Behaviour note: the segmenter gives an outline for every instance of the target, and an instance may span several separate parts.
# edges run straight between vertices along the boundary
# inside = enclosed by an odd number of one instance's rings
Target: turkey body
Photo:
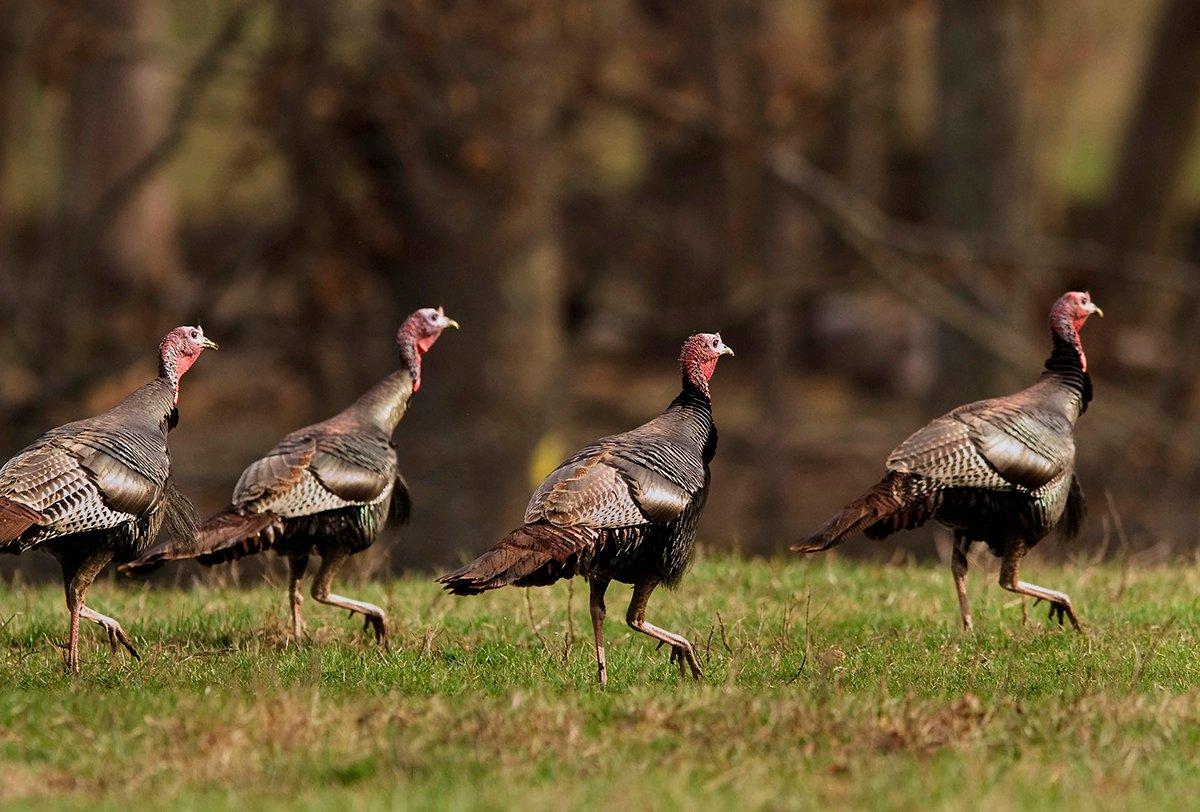
[[[229,508],[203,522],[193,540],[171,541],[153,548],[122,570],[128,573],[154,569],[168,561],[194,558],[209,566],[270,550],[289,559],[294,637],[299,640],[303,633],[299,587],[312,554],[322,558],[313,586],[313,598],[364,615],[366,626],[374,628],[378,641],[387,641],[386,615],[380,607],[332,594],[329,589],[334,575],[347,558],[370,547],[388,522],[405,523],[412,508],[408,488],[398,469],[396,450],[390,437],[406,410],[414,388],[414,375],[406,368],[390,375],[336,416],[292,432],[244,470],[235,487]]]
[[[107,552],[111,560],[128,561],[140,556],[152,543],[168,517],[172,518],[172,531],[185,533],[190,507],[171,483],[167,434],[177,421],[173,391],[166,381],[156,380],[135,391],[112,409],[96,417],[67,424],[47,432],[0,467],[0,499],[34,510],[39,517],[21,533],[0,539],[0,553],[19,554],[39,546],[63,561]]]
[[[885,477],[793,549],[807,553],[830,549],[861,530],[868,538],[879,539],[936,520],[954,532],[955,541],[952,564],[964,627],[973,627],[965,591],[968,549],[973,542],[983,542],[1002,560],[1001,583],[1006,589],[1048,601],[1052,615],[1079,625],[1067,595],[1017,580],[1019,560],[1043,538],[1056,529],[1067,539],[1078,534],[1085,512],[1083,494],[1075,474],[1074,424],[1092,399],[1092,386],[1076,343],[1055,332],[1052,351],[1039,382],[1013,395],[980,401],[957,408],[911,435],[887,457]]]
[[[234,490],[230,510],[213,517],[200,528],[194,553],[201,563],[211,565],[269,549],[290,557],[312,554],[359,553],[372,545],[389,519],[401,523],[407,520],[410,507],[409,491],[398,471],[396,452],[385,429],[364,416],[358,403],[335,417],[291,433],[243,472]],[[410,389],[404,380],[397,385],[397,396],[407,399]]]
[[[160,345],[159,377],[136,390],[104,414],[51,429],[0,467],[0,553],[19,554],[38,547],[57,557],[62,569],[70,622],[65,664],[69,673],[79,672],[78,645],[80,619],[92,620],[106,629],[113,652],[121,645],[136,658],[139,654],[119,622],[86,606],[85,594],[96,576],[113,560],[128,561],[142,555],[165,527],[173,537],[191,538],[196,524],[191,506],[172,483],[167,435],[178,424],[179,381],[205,348],[216,348],[199,327],[179,327],[167,334]]]
[[[270,549],[288,558],[293,640],[299,645],[303,637],[301,582],[312,554],[322,558],[310,592],[315,600],[364,616],[364,629],[373,627],[377,642],[387,644],[387,620],[382,607],[331,593],[332,578],[347,559],[371,546],[389,520],[403,524],[412,509],[408,489],[398,470],[396,450],[390,439],[421,384],[422,359],[445,329],[460,326],[439,308],[420,308],[403,321],[395,337],[402,367],[376,384],[346,409],[326,420],[290,433],[243,471],[233,491],[230,507],[205,521],[191,540],[160,544],[123,568],[127,573],[154,569],[168,561],[195,558],[208,566]]]
[[[1082,493],[1075,475],[1074,423],[1091,398],[1090,385],[1049,376],[1014,396],[981,401],[960,407],[915,433],[890,454],[887,462],[888,474],[877,488],[891,501],[880,518],[862,528],[869,538],[881,539],[897,531],[920,526],[931,518],[977,542],[985,542],[998,557],[1015,543],[1030,548],[1058,527],[1071,537],[1078,531],[1084,509]]]
[[[597,440],[562,463],[537,488],[526,507],[524,523],[470,563],[437,579],[452,594],[472,595],[504,586],[542,586],[579,575],[589,580],[599,682],[608,682],[602,627],[606,614],[605,593],[612,580],[633,584],[633,594],[625,619],[630,627],[671,647],[671,660],[698,679],[702,674],[692,645],[684,636],[656,627],[644,618],[649,596],[659,584],[678,585],[692,558],[697,525],[707,498],[711,479],[709,466],[716,453],[717,436],[708,384],[720,355],[733,355],[717,334],[695,334],[685,342],[680,358],[683,383],[681,391],[662,414],[633,430]]]
[[[677,584],[690,563],[696,527],[706,500],[710,481],[709,464],[715,455],[717,439],[709,398],[686,387],[662,415],[631,431],[601,439],[580,450],[551,473],[534,493],[525,511],[524,524],[471,564],[439,579],[454,594],[475,594],[505,585],[540,586],[579,575],[591,580],[636,583],[651,577],[668,586]]]

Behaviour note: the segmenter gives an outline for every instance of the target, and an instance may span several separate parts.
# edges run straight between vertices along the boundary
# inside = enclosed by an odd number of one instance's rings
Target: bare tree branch
[[[746,159],[758,162],[773,179],[814,206],[843,241],[861,257],[872,272],[914,308],[961,333],[991,355],[1020,371],[1039,366],[1045,354],[1030,340],[988,312],[962,298],[911,256],[937,257],[983,267],[971,244],[989,241],[947,230],[900,224],[834,176],[819,169],[793,149],[778,146],[763,156],[747,150]],[[1166,445],[1187,442],[1194,433],[1151,403],[1106,380],[1098,379],[1104,391],[1104,407],[1114,422],[1100,425],[1111,443],[1123,442],[1130,434],[1144,435]],[[678,97],[643,98],[629,95],[600,93],[604,99],[652,119],[718,139],[731,139],[708,113],[706,105]],[[1091,243],[1075,243],[1047,238],[1044,243],[1053,243],[1066,264],[1085,264],[1071,249],[1084,246],[1091,255],[1117,250]],[[1175,281],[1193,275],[1200,279],[1200,269],[1185,262],[1140,254],[1142,264],[1153,262],[1172,268]],[[772,296],[788,296],[792,291],[774,290]],[[1020,253],[1007,256],[1008,261],[1019,261]],[[735,293],[740,301],[745,290]]]
[[[1039,365],[1044,353],[1028,339],[982,309],[965,300],[888,244],[887,216],[832,176],[819,170],[793,150],[778,148],[763,159],[774,178],[803,196],[821,210],[842,239],[862,257],[885,283],[914,307],[957,331],[997,358],[1019,370]],[[1120,439],[1126,432],[1150,436],[1165,444],[1177,443],[1188,434],[1179,423],[1154,405],[1111,382],[1098,379],[1104,389],[1106,409],[1120,428],[1120,432],[1109,432],[1113,439]]]
[[[997,234],[949,229],[894,219],[863,199],[868,208],[860,208],[859,215],[874,220],[874,231],[894,249],[912,257],[936,258],[959,264],[1012,265],[1023,262],[1030,251],[1035,251],[1051,267],[1086,267],[1089,271],[1171,291],[1200,293],[1200,264],[1147,251],[1129,250],[1094,240],[1080,240],[1047,235],[1031,235],[1024,248]],[[708,105],[690,96],[660,93],[652,97],[601,88],[595,91],[600,100],[631,111],[644,118],[724,141],[737,141],[740,134],[724,130]],[[836,188],[844,188],[850,200],[862,198],[836,178],[810,164],[811,170],[833,182]]]
[[[184,78],[176,104],[165,131],[159,142],[134,165],[103,192],[93,209],[88,213],[65,252],[59,269],[60,277],[68,279],[88,260],[111,225],[138,191],[170,158],[183,141],[187,128],[201,99],[219,72],[222,57],[240,39],[250,12],[258,0],[246,0],[231,12]]]

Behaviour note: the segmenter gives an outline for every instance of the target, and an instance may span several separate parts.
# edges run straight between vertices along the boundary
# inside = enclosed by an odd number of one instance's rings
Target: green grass
[[[629,589],[615,585],[609,593],[609,690],[596,687],[584,584],[573,590],[573,640],[565,585],[533,591],[507,590],[470,600],[442,596],[425,576],[344,586],[343,592],[385,605],[395,627],[392,651],[379,652],[342,613],[307,601],[310,641],[300,650],[286,645],[283,588],[169,590],[101,581],[88,603],[121,619],[140,644],[144,660],[111,659],[96,627],[85,627],[82,677],[62,676],[57,648],[67,624],[58,588],[0,588],[0,774],[2,807],[318,808],[541,808],[614,806],[962,808],[1106,808],[1190,806],[1200,792],[1200,659],[1195,632],[1200,615],[1200,569],[1190,565],[1123,572],[1116,566],[1062,568],[1031,561],[1026,578],[1071,592],[1088,630],[1086,638],[1053,626],[996,586],[994,572],[971,574],[976,633],[959,632],[949,573],[941,567],[881,567],[834,560],[754,562],[709,557],[694,568],[679,591],[654,595],[648,618],[692,637],[707,672],[702,683],[682,682],[662,651],[621,624]]]

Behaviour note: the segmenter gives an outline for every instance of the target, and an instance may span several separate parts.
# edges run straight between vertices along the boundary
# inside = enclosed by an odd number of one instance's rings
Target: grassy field
[[[584,584],[529,591],[509,590],[474,599],[445,597],[423,576],[343,589],[389,608],[395,631],[391,652],[376,650],[345,615],[307,601],[310,640],[300,650],[286,644],[283,588],[165,590],[102,580],[88,602],[121,620],[142,646],[143,662],[110,657],[96,626],[85,627],[82,678],[65,678],[54,641],[64,637],[65,614],[58,588],[0,589],[0,806],[230,808],[250,803],[260,807],[549,808],[624,804],[663,807],[1076,808],[1191,805],[1200,793],[1200,656],[1196,644],[1200,566],[1138,570],[1030,565],[1026,577],[1073,594],[1088,636],[1062,631],[997,587],[993,572],[971,574],[977,631],[959,632],[949,573],[940,567],[884,567],[833,560],[756,562],[712,557],[699,562],[676,593],[659,592],[650,603],[649,619],[692,636],[707,671],[702,684],[681,681],[665,654],[620,623],[629,590],[615,585],[609,594],[609,689],[596,687]]]

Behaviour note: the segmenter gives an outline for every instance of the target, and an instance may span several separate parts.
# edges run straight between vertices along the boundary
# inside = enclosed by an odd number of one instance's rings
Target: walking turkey
[[[455,595],[472,595],[507,585],[539,586],[580,575],[590,582],[590,608],[594,631],[599,683],[606,686],[607,674],[602,627],[605,611],[604,595],[611,580],[633,584],[633,596],[626,615],[628,626],[671,647],[671,659],[684,675],[685,663],[694,678],[702,676],[693,646],[684,636],[657,627],[644,620],[649,597],[658,584],[677,585],[690,560],[697,524],[706,499],[710,479],[709,465],[716,452],[717,434],[713,420],[709,383],[721,355],[734,355],[718,334],[695,334],[686,341],[681,352],[682,391],[661,415],[632,431],[600,439],[565,461],[540,484],[527,506],[523,524],[470,564],[441,577],[438,582]]]
[[[1050,313],[1053,347],[1038,383],[1013,395],[977,402],[957,408],[913,434],[889,455],[885,478],[792,550],[810,552],[830,549],[861,530],[868,538],[881,539],[899,530],[919,527],[934,518],[954,532],[952,568],[964,629],[973,628],[965,585],[970,543],[982,540],[1002,561],[999,584],[1007,590],[1049,602],[1049,616],[1081,628],[1068,595],[1019,580],[1019,561],[1034,545],[1056,527],[1066,539],[1076,536],[1081,526],[1086,505],[1075,472],[1074,425],[1093,397],[1080,330],[1091,314],[1104,315],[1087,292],[1068,292],[1055,303]]]
[[[0,552],[18,555],[37,546],[47,550],[61,562],[70,622],[65,658],[67,673],[79,673],[78,641],[80,618],[94,621],[106,630],[113,653],[122,645],[134,658],[140,658],[129,636],[117,621],[85,606],[86,589],[111,560],[126,561],[141,555],[164,526],[171,535],[191,537],[195,525],[190,505],[171,482],[167,434],[178,422],[179,381],[206,348],[217,349],[199,327],[177,327],[161,340],[159,377],[133,392],[108,412],[50,430],[0,467]]]
[[[408,316],[396,335],[402,367],[378,383],[345,410],[331,418],[288,434],[272,450],[245,469],[234,489],[231,507],[202,523],[193,541],[167,541],[121,569],[127,573],[153,570],[167,561],[196,558],[205,566],[233,560],[269,549],[288,557],[292,634],[298,645],[303,637],[301,582],[312,554],[319,554],[322,560],[310,591],[314,600],[364,615],[364,630],[373,627],[377,642],[387,645],[387,620],[381,607],[330,593],[331,581],[348,557],[369,548],[387,522],[405,523],[412,507],[407,486],[397,468],[396,450],[390,438],[421,383],[422,358],[446,328],[460,326],[439,308],[423,308]]]

